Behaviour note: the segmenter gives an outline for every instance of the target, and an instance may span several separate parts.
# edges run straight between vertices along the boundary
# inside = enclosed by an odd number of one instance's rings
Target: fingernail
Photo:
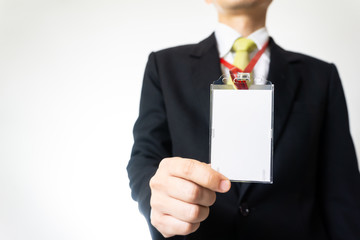
[[[222,180],[220,183],[220,190],[225,192],[229,190],[230,188],[230,181],[228,180]]]

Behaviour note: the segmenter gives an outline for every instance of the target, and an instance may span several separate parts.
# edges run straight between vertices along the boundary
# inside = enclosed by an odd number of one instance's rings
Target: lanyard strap
[[[220,58],[220,63],[222,64],[230,70],[235,69],[235,71],[247,73],[251,73],[252,72],[254,67],[262,55],[265,51],[269,43],[269,41],[267,41],[263,46],[256,54],[251,60],[247,66],[244,70],[242,70],[239,68],[233,65],[228,62],[223,58]]]

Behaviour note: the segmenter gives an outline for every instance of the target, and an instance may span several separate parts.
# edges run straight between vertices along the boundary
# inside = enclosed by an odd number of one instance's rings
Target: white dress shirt
[[[231,51],[232,46],[236,39],[243,36],[242,35],[230,27],[224,24],[218,23],[218,24],[215,30],[215,35],[220,58],[224,58],[229,63],[233,64],[234,58],[235,53]],[[263,84],[266,82],[268,75],[270,63],[270,51],[268,47],[258,61],[253,70],[254,82],[256,84]],[[262,47],[269,39],[269,35],[265,27],[250,34],[247,38],[253,40],[258,48],[249,54],[251,60],[254,56]],[[221,68],[224,75],[229,75],[229,70],[225,66],[221,65]]]

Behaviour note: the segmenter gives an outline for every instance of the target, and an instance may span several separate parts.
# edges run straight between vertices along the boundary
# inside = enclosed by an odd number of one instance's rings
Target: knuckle
[[[183,171],[184,175],[188,177],[189,176],[191,176],[194,170],[195,164],[196,163],[192,160],[188,160],[190,161],[186,161],[184,164]]]
[[[158,177],[157,173],[150,179],[149,184],[150,188],[153,192],[154,189],[156,189],[160,188],[162,181],[161,182],[159,175]]]
[[[150,217],[150,221],[153,226],[157,228],[158,226],[159,228],[160,223],[158,215],[154,213],[154,210],[151,210]]]
[[[211,206],[215,203],[216,199],[216,193],[211,191],[209,195],[209,206]]]
[[[201,195],[201,188],[199,186],[195,185],[191,185],[189,188],[188,193],[188,195],[190,202],[196,202],[200,199]]]
[[[160,232],[164,238],[167,238],[175,236],[173,234],[169,234],[161,232]]]
[[[167,158],[163,158],[160,163],[159,166],[166,168],[169,168],[167,167],[171,166],[171,164],[176,163],[178,159],[181,159],[178,157],[165,157]]]
[[[168,175],[166,171],[166,168],[159,166],[159,167],[153,176],[150,178],[149,185],[151,189],[161,189],[167,181],[165,181],[168,177]],[[160,166],[162,163],[161,161]]]
[[[150,221],[153,226],[162,234],[165,238],[173,236],[172,234],[168,233],[167,229],[169,228],[166,224],[166,223],[163,218],[161,214],[157,213],[155,215],[155,211],[152,210],[150,216]]]
[[[156,175],[152,177],[149,182],[149,185],[151,189],[155,187],[157,183],[156,182],[156,176],[155,178]]]
[[[183,227],[183,231],[186,235],[192,232],[193,228],[193,224],[189,223],[185,223]]]
[[[165,158],[160,162],[159,167],[159,169],[166,168],[168,164],[169,160],[169,158]]]
[[[211,172],[207,172],[207,173],[204,179],[205,179],[205,183],[207,186],[211,186],[214,185],[214,181],[216,180],[216,175]]]
[[[195,221],[199,218],[200,212],[200,206],[196,205],[190,205],[188,211],[188,215],[189,221]]]
[[[202,221],[206,219],[209,215],[210,214],[210,210],[209,207],[205,207],[204,210],[203,218],[200,220]]]
[[[182,229],[183,235],[187,235],[194,232],[199,228],[200,224],[198,223],[185,223],[183,226],[183,231]]]
[[[162,203],[165,201],[160,197],[159,198],[159,194],[155,193],[152,193],[150,197],[150,206],[152,210],[159,210],[163,208],[163,207]]]
[[[156,201],[154,200],[154,196],[151,196],[150,199],[150,204],[151,208],[155,208],[156,206]]]

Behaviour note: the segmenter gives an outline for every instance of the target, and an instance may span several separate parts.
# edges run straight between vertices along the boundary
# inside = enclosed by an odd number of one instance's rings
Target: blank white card
[[[223,89],[227,87],[223,85],[211,85],[211,115],[210,148],[211,164],[212,168],[218,171],[233,181],[250,182],[261,182],[272,183],[272,158],[273,114],[273,85],[253,86],[248,90],[243,90]]]

